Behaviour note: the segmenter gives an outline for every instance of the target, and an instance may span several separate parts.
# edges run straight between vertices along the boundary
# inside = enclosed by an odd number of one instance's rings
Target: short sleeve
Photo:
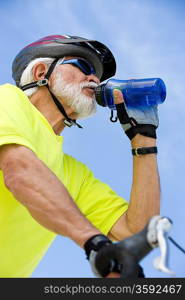
[[[85,217],[97,228],[104,234],[108,234],[112,227],[117,221],[126,211],[128,208],[128,202],[117,194],[116,192],[112,190],[110,186],[102,182],[94,176],[93,172],[84,164],[74,158],[70,156],[65,154],[64,157],[64,182],[67,188],[75,202],[78,207]]]
[[[121,216],[125,213],[128,208],[128,202],[111,189],[108,185],[100,181],[99,179],[95,178],[93,173],[89,170],[87,175],[81,187],[76,203],[82,212],[95,227],[99,229],[102,233],[106,234],[110,231],[112,227]]]
[[[33,126],[30,113],[30,104],[28,99],[21,90],[14,86],[9,84],[7,84],[0,87],[0,146],[5,144],[9,144],[13,143],[22,145],[29,148],[33,151],[35,151],[34,147],[33,130]]]

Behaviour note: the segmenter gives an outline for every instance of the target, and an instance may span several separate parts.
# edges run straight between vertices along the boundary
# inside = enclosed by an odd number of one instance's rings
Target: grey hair
[[[34,81],[33,75],[32,71],[35,64],[39,62],[43,62],[49,67],[54,60],[54,58],[50,58],[46,57],[44,58],[40,57],[42,58],[37,58],[31,61],[23,72],[21,76],[20,82],[20,86],[21,86],[25,85]],[[24,92],[28,97],[32,95],[37,92],[38,88],[39,87],[35,87],[24,91]]]

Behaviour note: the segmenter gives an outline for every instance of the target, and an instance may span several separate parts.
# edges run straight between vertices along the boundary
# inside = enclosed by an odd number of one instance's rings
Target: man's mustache
[[[80,86],[81,89],[86,88],[90,88],[94,89],[97,88],[98,84],[94,82],[87,82],[89,83],[85,82],[83,83],[81,83]]]

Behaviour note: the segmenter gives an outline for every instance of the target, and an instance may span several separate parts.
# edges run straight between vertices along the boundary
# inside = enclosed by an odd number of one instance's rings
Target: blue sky
[[[158,77],[163,79],[167,88],[167,99],[159,108],[160,125],[157,131],[158,137],[158,163],[160,175],[162,195],[161,215],[169,216],[173,221],[173,226],[171,234],[181,245],[185,247],[185,237],[183,233],[185,226],[185,202],[184,198],[185,190],[185,158],[184,154],[185,144],[184,133],[185,107],[185,37],[184,33],[185,27],[185,1],[175,0],[79,0],[16,0],[4,1],[0,0],[0,33],[1,37],[0,58],[0,85],[7,82],[13,83],[11,76],[11,63],[18,51],[27,44],[41,37],[51,34],[66,34],[77,35],[98,40],[109,46],[115,56],[117,63],[117,72],[115,77],[120,79]],[[81,122],[85,129],[72,128],[64,130],[64,151],[72,155],[87,164],[98,178],[107,183],[120,195],[129,200],[132,177],[132,158],[130,154],[130,143],[118,124],[112,124],[109,120],[110,110],[106,108],[98,107],[98,112],[95,116]],[[93,277],[88,263],[82,250],[69,239],[58,236],[34,272],[32,277]],[[184,277],[185,271],[185,256],[170,243],[170,266],[175,272],[177,277]],[[152,261],[159,253],[158,249],[154,251],[142,260],[142,264],[148,277],[168,277],[153,268]]]

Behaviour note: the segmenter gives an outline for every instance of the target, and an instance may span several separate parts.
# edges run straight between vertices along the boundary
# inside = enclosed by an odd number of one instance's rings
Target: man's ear
[[[47,72],[48,68],[46,64],[41,62],[37,62],[39,63],[35,64],[32,70],[32,74],[33,74],[34,81],[38,81],[39,80],[44,79]]]

